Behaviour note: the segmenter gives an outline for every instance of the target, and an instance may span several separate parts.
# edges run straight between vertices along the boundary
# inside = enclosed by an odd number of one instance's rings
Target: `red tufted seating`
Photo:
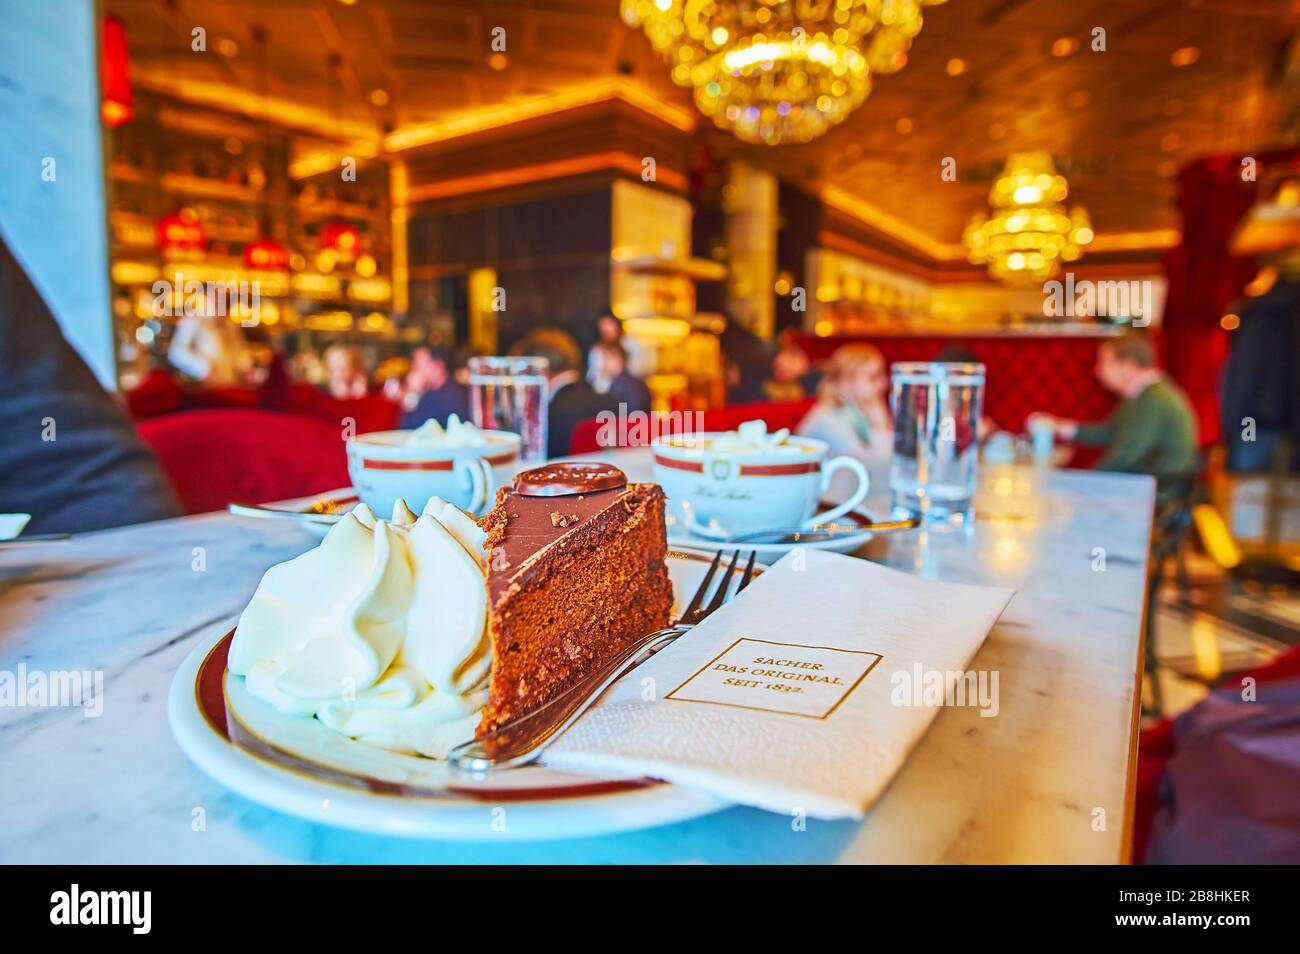
[[[342,430],[338,425],[302,416],[247,409],[222,408],[179,412],[138,422],[139,433],[158,455],[188,514],[224,508],[231,501],[259,503],[317,493],[349,485]]]
[[[312,417],[339,426],[348,419],[355,421],[355,432],[362,433],[397,428],[400,418],[400,407],[378,393],[356,399],[338,400],[310,385],[300,384],[291,385],[282,399],[269,403],[266,391],[252,388],[211,388],[183,387],[165,371],[153,371],[138,387],[125,394],[128,410],[137,421],[179,411],[201,409],[240,408],[280,411]]]
[[[1098,338],[1021,336],[987,337],[820,337],[801,335],[795,340],[815,362],[827,357],[840,346],[851,341],[867,341],[880,349],[889,364],[900,361],[931,361],[945,345],[959,345],[969,349],[987,368],[984,412],[1002,429],[1023,432],[1027,415],[1038,410],[1078,420],[1098,420],[1110,414],[1116,399],[1102,388],[1093,375]]]
[[[398,427],[400,419],[400,407],[380,394],[373,394],[355,399],[336,399],[310,385],[296,384],[290,388],[286,410],[292,413],[314,417],[340,426],[349,419],[355,422],[355,432],[362,433],[394,429]]]

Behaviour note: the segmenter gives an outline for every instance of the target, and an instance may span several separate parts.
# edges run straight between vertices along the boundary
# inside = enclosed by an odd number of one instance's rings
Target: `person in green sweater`
[[[1148,474],[1162,480],[1190,475],[1197,467],[1198,436],[1195,418],[1185,393],[1156,366],[1154,346],[1145,335],[1131,332],[1121,337],[1104,341],[1099,346],[1095,373],[1103,386],[1120,397],[1122,402],[1109,419],[1096,423],[1083,423],[1039,414],[1035,417],[1052,425],[1057,437],[1087,446],[1105,446],[1105,452],[1094,466],[1102,470]]]

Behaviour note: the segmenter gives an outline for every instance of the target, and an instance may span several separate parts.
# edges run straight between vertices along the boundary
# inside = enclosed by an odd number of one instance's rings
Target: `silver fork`
[[[448,756],[450,764],[461,771],[476,774],[522,766],[532,762],[598,700],[612,684],[651,655],[669,645],[723,605],[731,596],[730,585],[740,563],[741,551],[736,549],[709,602],[705,602],[722,559],[722,551],[717,554],[683,614],[676,624],[638,638],[613,658],[552,700],[530,713],[500,727],[494,732],[453,749]],[[753,578],[756,552],[751,550],[735,592],[743,590]]]

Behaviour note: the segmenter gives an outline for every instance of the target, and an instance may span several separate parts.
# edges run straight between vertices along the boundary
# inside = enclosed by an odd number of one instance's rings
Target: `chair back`
[[[349,485],[342,427],[304,416],[249,409],[222,408],[179,412],[138,422],[139,435],[154,449],[188,513],[199,513],[223,508],[232,501],[258,503],[309,495]]]

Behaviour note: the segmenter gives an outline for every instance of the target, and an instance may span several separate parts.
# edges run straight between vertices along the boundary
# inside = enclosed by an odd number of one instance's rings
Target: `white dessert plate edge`
[[[214,727],[199,701],[198,680],[205,663],[228,634],[220,629],[197,644],[180,665],[169,690],[168,715],[174,737],[185,755],[208,776],[232,791],[258,804],[314,823],[373,834],[435,840],[480,842],[549,840],[619,833],[679,822],[732,807],[714,796],[666,783],[620,786],[617,782],[566,777],[546,768],[534,771],[550,774],[549,784],[589,787],[590,793],[556,796],[539,785],[537,799],[517,792],[497,800],[485,797],[412,797],[339,784],[269,760],[240,745]],[[677,594],[693,592],[709,561],[687,554],[672,554],[669,559]],[[335,741],[340,738],[316,723],[324,740]],[[282,716],[300,725],[314,721]]]

